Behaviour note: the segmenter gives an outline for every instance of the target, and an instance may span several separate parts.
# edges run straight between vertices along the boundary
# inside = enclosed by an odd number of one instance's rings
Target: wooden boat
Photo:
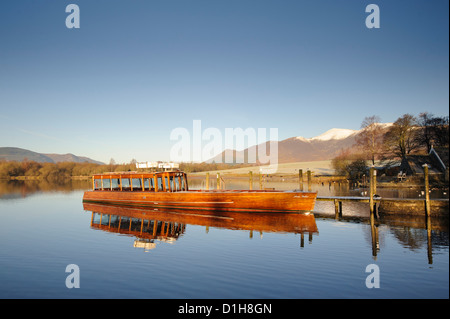
[[[92,202],[122,205],[144,206],[158,208],[170,208],[203,210],[226,211],[271,212],[292,212],[313,211],[317,195],[316,192],[262,190],[189,190],[186,173],[179,171],[155,172],[151,173],[131,172],[95,174],[92,179],[92,191],[85,191],[82,202]]]

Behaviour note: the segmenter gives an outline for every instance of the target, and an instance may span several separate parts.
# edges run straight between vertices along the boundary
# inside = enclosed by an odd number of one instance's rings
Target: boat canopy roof
[[[132,171],[128,171],[126,172],[109,172],[98,174],[93,174],[93,178],[95,179],[110,178],[150,178],[167,176],[171,176],[175,177],[182,176],[183,178],[187,174],[181,171],[175,171],[153,172],[142,172]]]
[[[179,171],[149,172],[130,172],[110,172],[98,174],[94,174],[92,180],[92,187],[94,191],[98,190],[107,191],[163,191],[167,192],[188,191],[187,177],[185,172]]]

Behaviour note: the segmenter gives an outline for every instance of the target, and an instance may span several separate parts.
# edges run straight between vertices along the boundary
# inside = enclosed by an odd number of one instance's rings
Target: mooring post
[[[311,191],[311,172],[308,168],[307,173],[308,187],[308,191]]]
[[[342,217],[342,201],[337,200],[339,199],[334,199],[335,209],[335,219],[337,219],[341,217]]]
[[[374,195],[377,194],[377,171],[374,167],[373,176],[373,183]]]
[[[302,169],[299,169],[299,185],[300,191],[303,191],[303,173]]]
[[[220,188],[220,173],[217,173],[217,190],[221,189]]]
[[[338,217],[339,211],[338,204],[338,200],[336,199],[334,199],[335,211],[335,217]]]
[[[376,172],[374,166],[373,166],[371,167],[370,168],[370,181],[369,179],[370,185],[370,195],[369,199],[370,213],[373,214],[374,212],[374,202],[373,198],[374,194],[374,186],[375,184],[374,180],[376,176]]]
[[[209,190],[209,172],[207,172],[206,175],[206,183],[205,181],[206,185],[206,190]]]
[[[251,171],[249,171],[249,190],[252,190],[253,186],[253,172]]]
[[[428,165],[426,164],[423,165],[424,170],[424,174],[425,190],[425,199],[426,215],[429,216],[431,215],[431,210],[429,194],[429,184],[428,169]]]

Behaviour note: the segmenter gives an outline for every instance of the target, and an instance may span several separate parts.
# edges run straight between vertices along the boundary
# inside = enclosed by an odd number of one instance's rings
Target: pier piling
[[[303,191],[303,170],[301,169],[299,169],[299,185],[300,191]]]
[[[311,190],[311,172],[308,168],[307,173],[308,189],[309,193]]]
[[[429,184],[428,169],[428,165],[426,164],[423,165],[424,170],[424,174],[425,192],[425,206],[426,214],[427,216],[431,216],[431,209],[429,193]]]
[[[335,210],[335,218],[337,219],[341,217],[342,217],[342,201],[341,201],[337,199],[334,200]]]
[[[374,196],[376,188],[376,178],[377,172],[374,166],[373,165],[370,169],[370,192],[369,199],[370,213],[372,214],[376,213],[376,205],[374,201]]]

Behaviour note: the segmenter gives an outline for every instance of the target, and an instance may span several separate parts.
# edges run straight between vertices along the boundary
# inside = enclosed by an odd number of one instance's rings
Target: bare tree
[[[109,168],[111,172],[113,171],[116,164],[116,161],[112,158],[111,157],[109,164],[110,168]]]
[[[449,117],[435,117],[434,115],[427,112],[419,113],[419,119],[418,123],[420,126],[420,130],[418,136],[418,142],[422,145],[426,146],[428,152],[430,151],[432,146],[439,146],[448,147],[449,141]]]
[[[428,152],[430,151],[433,144],[432,137],[432,128],[431,124],[433,116],[434,115],[427,112],[424,112],[419,114],[418,124],[419,124],[421,128],[421,132],[418,135],[418,142],[426,146]]]
[[[356,137],[356,143],[372,162],[372,164],[375,164],[375,159],[382,153],[383,145],[383,130],[380,124],[380,118],[375,115],[370,116],[365,118],[361,125],[362,130]]]
[[[393,155],[401,158],[415,151],[420,148],[420,144],[417,141],[417,120],[413,115],[409,114],[405,114],[397,119],[387,132],[384,137],[384,142],[387,149]]]

